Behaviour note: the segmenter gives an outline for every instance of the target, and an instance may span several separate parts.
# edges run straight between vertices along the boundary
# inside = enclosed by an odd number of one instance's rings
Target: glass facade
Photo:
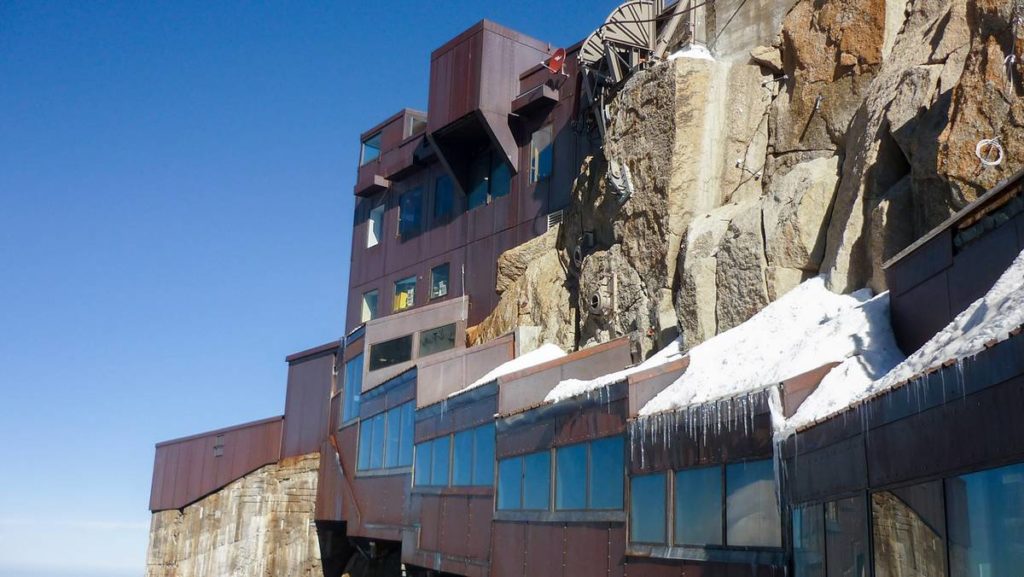
[[[556,453],[556,491],[555,508],[561,510],[581,510],[586,508],[587,498],[588,444],[584,443],[557,448]]]
[[[624,460],[625,442],[623,436],[615,436],[590,442],[589,487],[589,499],[588,508],[598,510],[622,510],[624,501],[624,483],[625,473]]]
[[[874,493],[871,500],[875,577],[900,577],[914,575],[941,577],[946,575],[945,522],[945,511],[942,481],[937,481]]]
[[[674,542],[678,545],[723,545],[722,514],[722,472],[720,466],[680,470],[675,473],[675,489]]]
[[[432,444],[431,485],[436,486],[445,486],[449,485],[450,453],[451,446],[450,437],[446,436],[435,439]]]
[[[793,508],[792,516],[793,554],[794,577],[825,577],[825,542],[823,508],[821,504]]]
[[[448,262],[432,268],[430,277],[431,281],[430,288],[430,298],[435,299],[447,296],[449,289],[450,266]]]
[[[952,577],[984,577],[1020,574],[1024,569],[1024,463],[947,479],[945,483],[949,525],[949,553],[950,573]]]
[[[455,347],[456,327],[455,323],[419,332],[419,348],[418,357],[422,357],[451,349]]]
[[[551,458],[549,450],[523,456],[523,488],[522,509],[527,510],[547,510],[550,506],[551,470]]]
[[[649,475],[635,476],[630,479],[630,504],[629,527],[630,541],[636,543],[662,544],[666,542],[666,473],[658,473]]]
[[[778,504],[773,462],[769,460],[760,460],[726,465],[726,543],[731,546],[782,547],[781,520]]]
[[[350,422],[359,416],[363,367],[363,355],[360,354],[350,360],[345,364],[344,379],[344,393],[342,409],[342,424]]]
[[[373,371],[409,361],[412,357],[412,335],[407,335],[399,338],[370,345],[369,371]]]
[[[378,158],[381,150],[381,133],[378,132],[362,141],[360,165],[364,165]]]
[[[522,508],[523,457],[514,457],[498,461],[498,475],[497,506],[498,510],[517,510]]]
[[[412,464],[412,451],[414,407],[412,402],[408,402],[366,419],[360,422],[359,451],[356,468],[363,470],[389,469],[407,467]]]
[[[410,238],[414,237],[422,232],[422,188],[416,188],[401,194],[399,198],[399,236],[404,239]]]

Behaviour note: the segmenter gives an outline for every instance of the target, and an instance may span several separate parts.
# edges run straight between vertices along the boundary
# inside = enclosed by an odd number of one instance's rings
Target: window
[[[449,278],[450,266],[448,262],[431,269],[431,279],[430,298],[433,299],[444,297],[448,294],[449,286]]]
[[[377,290],[372,290],[363,294],[362,301],[361,322],[365,322],[377,318],[379,296]]]
[[[449,482],[450,444],[450,437],[446,436],[435,439],[433,443],[431,477],[431,484],[437,486],[447,486]]]
[[[426,119],[414,116],[409,116],[408,121],[406,134],[405,136],[407,137],[421,133],[425,131],[427,124]]]
[[[549,451],[545,451],[526,455],[523,459],[523,509],[530,510],[547,510],[550,504],[551,460]]]
[[[824,532],[823,509],[821,504],[794,508],[792,516],[794,577],[825,577],[824,556]]]
[[[472,485],[472,472],[474,433],[472,430],[466,430],[455,434],[453,438],[452,481],[452,485],[459,486]]]
[[[421,233],[422,229],[422,188],[416,188],[400,195],[399,202],[399,213],[398,222],[399,236],[404,239],[411,238]]]
[[[382,236],[382,230],[385,208],[386,207],[382,204],[371,209],[370,212],[367,225],[367,248],[378,245]]]
[[[433,441],[416,444],[415,454],[414,475],[414,484],[417,486],[428,486],[431,484],[432,458]]]
[[[511,174],[509,167],[500,154],[488,149],[474,157],[470,166],[470,185],[467,191],[467,210],[486,204],[492,199],[506,195],[510,192]]]
[[[374,344],[370,346],[370,350],[369,371],[377,370],[412,360],[412,335],[408,335],[392,340]]]
[[[395,282],[394,289],[394,295],[393,308],[394,312],[405,310],[414,306],[415,302],[416,276],[412,276]]]
[[[534,183],[545,180],[550,176],[552,170],[553,160],[553,149],[552,126],[548,125],[540,129],[533,133],[531,141],[530,154],[530,183]]]
[[[777,497],[773,462],[769,460],[756,461],[730,464],[726,466],[726,543],[731,546],[748,546],[781,547],[781,521]]]
[[[1024,463],[947,479],[946,483],[947,501],[949,513],[949,552],[952,577],[982,577],[1018,574],[1024,565]]]
[[[381,132],[378,132],[362,141],[360,166],[364,165],[378,158],[381,150]]]
[[[665,521],[666,505],[666,473],[652,474],[632,477],[630,483],[630,513],[629,522],[631,542],[640,543],[662,544],[666,542],[666,525]]]
[[[434,219],[438,222],[445,222],[454,212],[454,189],[453,182],[448,175],[441,175],[435,181],[433,212]]]
[[[852,497],[827,503],[824,508],[825,518],[825,542],[827,577],[844,577],[850,575],[867,575],[869,571],[866,503],[863,497]]]
[[[874,564],[876,576],[926,575],[930,577],[941,577],[946,575],[945,567],[946,557],[944,522],[945,512],[942,480],[907,487],[872,494],[872,523],[874,538]]]
[[[361,354],[348,361],[345,365],[344,380],[344,394],[342,412],[342,424],[347,423],[353,420],[359,416],[359,412],[361,393],[361,385],[363,370],[363,355]]]
[[[416,486],[447,486],[449,482],[449,460],[451,464],[450,482],[452,486],[493,486],[494,440],[494,423],[490,423],[474,428],[456,433],[452,436],[442,437],[416,445]],[[451,447],[451,456],[449,459],[449,447]]]
[[[361,470],[390,469],[410,466],[412,462],[413,423],[414,407],[412,402],[408,402],[364,420],[360,423],[359,453],[356,467]]]
[[[492,422],[488,424],[478,427],[474,431],[474,447],[473,484],[480,486],[491,486],[494,482],[495,438],[495,426]]]
[[[455,342],[456,324],[450,324],[439,327],[422,331],[419,334],[419,352],[418,356],[422,357],[454,348]]]
[[[723,540],[722,523],[722,471],[720,466],[682,470],[675,473],[675,527],[674,540],[677,545],[721,545]]]
[[[498,483],[497,506],[498,510],[514,510],[522,508],[522,479],[523,457],[514,457],[498,461]]]
[[[555,507],[559,510],[604,510],[623,509],[624,440],[620,435],[590,442],[561,447],[556,450],[555,497]]]

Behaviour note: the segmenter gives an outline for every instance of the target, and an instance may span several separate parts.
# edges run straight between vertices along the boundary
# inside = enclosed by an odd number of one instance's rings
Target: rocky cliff
[[[571,350],[622,336],[631,337],[637,356],[646,356],[681,331],[688,347],[739,324],[806,278],[824,273],[831,289],[842,293],[864,286],[885,290],[882,263],[1024,164],[1024,84],[1024,4],[997,0],[802,0],[772,4],[759,24],[781,22],[773,41],[744,46],[737,34],[722,29],[714,38],[723,42],[714,59],[683,57],[633,73],[611,101],[603,155],[585,160],[573,190],[573,203],[560,230],[502,256],[499,307],[477,330],[481,341],[521,324],[538,324],[547,338]],[[621,194],[623,175],[633,184],[631,194]]]
[[[234,482],[217,492],[183,509],[157,512],[152,517],[146,577],[207,577],[211,575],[273,577],[281,576],[318,577],[322,575],[319,546],[314,521],[319,453],[287,460],[264,467]]]

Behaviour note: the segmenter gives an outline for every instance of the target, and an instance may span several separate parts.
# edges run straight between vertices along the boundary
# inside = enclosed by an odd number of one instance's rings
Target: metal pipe
[[[683,16],[690,9],[685,7],[683,0],[677,0],[677,2],[670,19],[667,23],[658,37],[653,53],[653,57],[657,60],[662,59],[667,51],[670,42],[676,31]]]

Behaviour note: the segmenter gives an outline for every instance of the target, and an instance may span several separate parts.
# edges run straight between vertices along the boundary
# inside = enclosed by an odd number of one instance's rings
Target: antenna
[[[543,62],[543,64],[547,69],[553,73],[568,76],[564,71],[564,63],[566,56],[566,52],[564,48],[558,48],[552,55],[550,58]]]

